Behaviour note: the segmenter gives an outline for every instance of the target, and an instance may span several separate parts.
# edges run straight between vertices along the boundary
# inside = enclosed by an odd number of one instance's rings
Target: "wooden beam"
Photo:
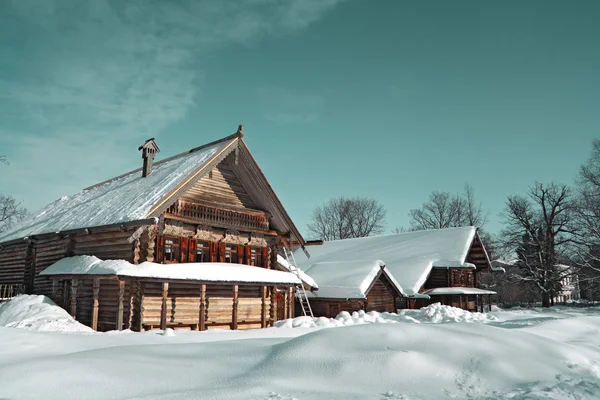
[[[71,287],[70,308],[70,314],[75,320],[76,318],[77,296],[78,279],[75,278],[71,280]]]
[[[277,291],[277,286],[273,286],[271,290],[271,299],[270,320],[270,324],[273,324],[276,320],[277,314],[276,316],[277,303],[277,299],[276,295]]]
[[[99,302],[100,278],[93,278],[93,302],[91,320],[91,327],[94,331],[98,329],[98,320]]]
[[[206,284],[202,284],[201,287],[200,307],[199,316],[199,321],[198,330],[202,331],[206,330]]]
[[[123,302],[125,285],[125,281],[123,281],[119,280],[118,285],[119,283],[118,294],[118,298],[117,317],[116,315],[117,320],[116,322],[117,326],[116,327],[119,331],[123,329],[123,309],[124,311]]]
[[[143,283],[138,281],[139,285],[139,289],[138,293],[139,299],[138,298],[139,304],[139,317],[138,324],[137,328],[139,332],[143,331],[144,311],[145,304],[144,303],[144,285]]]
[[[166,329],[167,319],[167,306],[168,288],[169,284],[167,282],[163,282],[162,285],[162,299],[161,308],[160,327],[162,330]]]
[[[53,280],[52,278],[52,300],[58,303],[58,287],[59,283],[58,279],[54,278]]]
[[[261,328],[265,328],[267,325],[266,326],[267,318],[267,311],[266,307],[267,305],[266,301],[267,287],[262,285],[261,290]]]
[[[489,308],[489,312],[493,311],[492,310],[492,295],[488,295],[488,299],[489,305],[488,303]]]
[[[294,318],[294,289],[293,287],[289,287],[288,290],[288,318]]]
[[[233,330],[237,330],[238,320],[238,285],[234,285],[233,292],[233,296],[232,317],[232,328]]]

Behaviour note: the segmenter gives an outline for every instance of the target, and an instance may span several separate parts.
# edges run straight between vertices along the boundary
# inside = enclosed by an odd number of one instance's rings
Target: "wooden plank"
[[[117,328],[119,331],[123,329],[123,312],[124,308],[123,303],[125,285],[125,281],[119,280],[118,285],[118,293],[117,314],[117,318],[116,322]]]
[[[75,278],[71,280],[71,288],[70,309],[70,313],[73,318],[76,319],[77,299],[77,294],[78,280]]]
[[[237,330],[238,317],[238,285],[234,285],[233,292],[233,296],[232,317],[232,328],[233,330]]]
[[[166,329],[167,319],[167,303],[168,291],[169,283],[163,281],[162,286],[162,298],[161,307],[160,326],[162,330]]]
[[[202,284],[201,287],[200,307],[198,328],[201,332],[202,331],[206,330],[206,284]]]
[[[99,302],[100,280],[99,278],[93,278],[93,304],[91,320],[91,327],[94,331],[98,329],[98,318]]]
[[[266,308],[267,304],[266,300],[267,288],[266,286],[262,286],[261,291],[261,328],[265,328],[267,325],[266,326],[267,320],[267,310]]]

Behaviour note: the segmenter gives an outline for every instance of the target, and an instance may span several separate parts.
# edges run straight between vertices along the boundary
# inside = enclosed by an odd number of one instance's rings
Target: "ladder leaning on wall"
[[[309,316],[314,318],[313,312],[309,302],[308,297],[298,270],[293,252],[284,247],[283,248],[286,260],[288,263],[290,272],[294,273],[298,278],[301,282],[296,292],[297,294],[297,298],[299,302],[304,316]]]

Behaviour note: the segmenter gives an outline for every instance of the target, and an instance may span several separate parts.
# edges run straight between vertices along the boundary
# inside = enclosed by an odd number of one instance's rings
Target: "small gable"
[[[385,274],[380,274],[371,287],[366,295],[367,302],[366,305],[366,311],[391,312],[396,312],[398,308],[398,301],[400,296],[394,288]]]
[[[243,186],[240,179],[230,165],[228,157],[220,163],[191,187],[182,197],[189,200],[196,201],[214,203],[232,206],[238,208],[251,209],[255,210],[259,208]]]

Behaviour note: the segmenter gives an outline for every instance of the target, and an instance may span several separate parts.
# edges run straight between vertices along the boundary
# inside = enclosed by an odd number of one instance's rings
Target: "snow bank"
[[[45,296],[39,295],[20,295],[7,302],[0,305],[0,326],[14,328],[28,329],[34,331],[52,331],[78,333],[83,332],[94,332],[92,329],[76,321],[63,309],[55,304],[52,300]]]
[[[403,310],[398,314],[385,312],[381,313],[373,311],[369,312],[362,310],[351,314],[345,311],[340,313],[334,318],[319,317],[313,318],[307,316],[303,316],[276,322],[274,326],[278,328],[323,328],[380,323],[397,323],[401,322],[410,323],[458,323],[462,322],[467,323],[484,323],[498,320],[495,316],[483,313],[469,312],[462,309],[435,303],[423,308],[419,310]]]

